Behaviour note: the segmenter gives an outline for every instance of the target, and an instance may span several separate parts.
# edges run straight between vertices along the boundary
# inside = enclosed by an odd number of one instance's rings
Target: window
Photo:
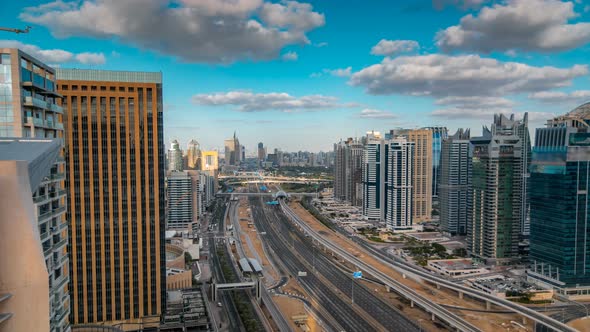
[[[68,85],[62,85],[62,90],[67,91],[69,87]]]
[[[119,92],[125,92],[125,87],[119,87]]]
[[[78,90],[78,86],[76,85],[72,85],[72,91],[77,91]]]
[[[0,64],[4,64],[6,65],[11,64],[11,59],[10,54],[1,54],[0,59]]]

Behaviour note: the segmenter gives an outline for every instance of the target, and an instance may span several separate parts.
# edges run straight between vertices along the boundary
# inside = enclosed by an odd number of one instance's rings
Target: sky
[[[253,153],[258,142],[287,151],[328,151],[338,140],[362,135],[369,130],[385,131],[398,127],[413,128],[437,125],[447,126],[451,133],[459,127],[472,128],[472,134],[480,134],[482,125],[490,125],[494,113],[516,114],[517,119],[528,111],[531,131],[553,116],[565,113],[590,99],[589,61],[590,47],[590,1],[528,0],[487,1],[483,0],[327,0],[305,1],[237,0],[108,0],[48,1],[24,0],[0,2],[0,26],[16,28],[33,27],[28,34],[0,33],[0,47],[18,47],[49,64],[66,68],[88,68],[110,70],[161,71],[163,75],[165,142],[176,139],[183,145],[195,138],[204,149],[223,148],[223,139],[232,137],[234,130],[248,152]]]

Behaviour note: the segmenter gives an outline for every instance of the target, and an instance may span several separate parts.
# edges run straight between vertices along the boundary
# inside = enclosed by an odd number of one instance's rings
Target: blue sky
[[[260,140],[272,149],[317,151],[331,149],[332,144],[342,138],[361,135],[368,130],[385,131],[394,127],[413,127],[444,125],[453,130],[459,127],[472,127],[477,134],[482,125],[491,123],[493,113],[530,113],[531,127],[539,127],[548,117],[566,112],[590,98],[590,84],[587,65],[590,48],[590,6],[583,1],[527,0],[492,1],[478,0],[395,1],[375,0],[272,1],[267,0],[84,0],[80,1],[5,1],[0,4],[0,25],[12,27],[33,26],[29,34],[0,33],[0,46],[17,46],[51,64],[67,67],[119,70],[162,71],[164,76],[165,140],[176,139],[184,143],[196,138],[204,148],[217,148],[236,130],[241,141],[250,152]]]

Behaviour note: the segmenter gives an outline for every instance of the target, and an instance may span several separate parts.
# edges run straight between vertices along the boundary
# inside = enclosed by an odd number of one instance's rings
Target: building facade
[[[443,140],[441,152],[439,196],[440,216],[440,228],[442,232],[454,235],[465,235],[467,231],[467,225],[470,217],[469,213],[471,206],[471,196],[469,191],[471,186],[472,170],[472,153],[469,130],[458,129],[455,134]]]
[[[435,126],[437,127],[428,127],[427,129],[431,130],[432,134],[432,164],[433,168],[432,175],[432,195],[433,199],[438,198],[439,194],[439,188],[441,173],[442,147],[443,141],[448,138],[448,129],[445,127]]]
[[[257,155],[258,157],[258,161],[261,162],[266,160],[266,148],[265,148],[263,143],[261,142],[259,142],[258,145]]]
[[[414,142],[413,171],[413,218],[414,222],[430,221],[432,218],[432,192],[433,170],[433,130],[426,128],[419,129],[399,129],[391,130],[389,135],[392,138],[399,136],[404,136],[410,142]]]
[[[530,258],[532,266],[528,273],[529,278],[555,289],[562,294],[575,297],[590,294],[590,205],[588,201],[588,190],[590,183],[590,103],[587,103],[562,116],[557,117],[547,122],[547,128],[536,129],[535,145],[532,155],[530,186],[531,218],[530,247]]]
[[[162,74],[155,72],[140,72],[58,69],[56,74],[58,90],[64,97],[63,102],[66,133],[67,186],[71,199],[67,209],[70,220],[71,265],[72,320],[74,324],[103,323],[107,325],[125,324],[126,328],[145,328],[157,325],[165,308],[165,197],[164,180],[165,164],[163,136],[162,95]]]
[[[364,217],[371,220],[384,220],[385,216],[385,172],[387,156],[385,146],[385,142],[382,138],[379,132],[369,132],[365,138],[364,153],[362,171],[362,184],[363,188],[362,211]]]
[[[192,182],[189,173],[185,171],[170,171],[167,175],[167,184],[166,188],[167,194],[167,229],[186,229],[193,221],[193,211],[192,207],[193,197]]]
[[[225,140],[224,142],[225,148],[225,165],[234,166],[239,166],[241,160],[242,150],[238,139],[235,132],[234,133],[233,137]]]
[[[385,186],[385,223],[388,228],[395,230],[411,229],[413,224],[413,177],[414,143],[407,140],[403,137],[396,137],[386,143],[385,148],[387,152],[386,157]]]
[[[173,140],[171,143],[171,147],[168,151],[168,166],[167,170],[170,171],[182,171],[183,169],[183,158],[182,151],[179,146],[179,144],[177,140]]]
[[[184,168],[194,170],[200,169],[201,163],[201,152],[200,145],[196,140],[192,140],[188,143],[186,153],[186,167]]]
[[[482,136],[470,139],[473,146],[472,169],[472,184],[470,192],[472,203],[467,231],[467,239],[468,251],[475,257],[498,263],[510,262],[519,258],[519,238],[522,221],[523,195],[522,184],[524,167],[523,152],[525,142],[517,134],[518,127],[526,124],[526,117],[522,120],[516,121],[513,115],[509,118],[501,114],[494,116],[494,121],[490,129],[484,127]]]
[[[217,178],[219,170],[218,151],[201,151],[201,165],[200,170],[201,170]]]
[[[55,70],[22,51],[12,48],[0,48],[0,137],[20,137],[60,139],[62,144],[64,136],[63,109],[57,102],[63,97],[56,91]],[[66,168],[63,148],[60,155],[52,166],[48,176],[41,181],[38,187],[33,189],[33,201],[35,205],[37,226],[41,238],[44,258],[49,275],[49,331],[54,332],[70,331],[69,313],[71,305],[68,284],[70,280],[68,246],[68,220],[66,215],[67,195],[65,188],[65,178]]]

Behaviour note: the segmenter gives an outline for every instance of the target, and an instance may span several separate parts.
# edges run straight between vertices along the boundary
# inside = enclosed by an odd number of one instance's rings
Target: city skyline
[[[589,7],[580,1],[515,0],[499,3],[488,1],[374,1],[372,6],[356,6],[353,1],[338,5],[319,1],[301,2],[235,1],[226,3],[210,1],[179,1],[176,7],[171,1],[146,1],[142,15],[133,15],[133,22],[111,26],[87,23],[98,11],[106,21],[118,22],[118,17],[134,9],[133,0],[122,3],[103,1],[62,2],[30,1],[24,9],[19,2],[4,4],[0,18],[5,26],[34,26],[29,34],[1,35],[0,45],[19,47],[48,64],[69,67],[119,70],[132,67],[136,70],[158,70],[164,72],[164,104],[165,143],[177,138],[182,145],[196,137],[204,148],[217,148],[238,127],[243,146],[254,152],[258,141],[287,150],[329,151],[333,142],[352,136],[360,137],[370,130],[384,131],[397,127],[411,128],[444,125],[454,132],[458,127],[471,128],[473,135],[480,135],[482,125],[494,113],[516,113],[518,119],[527,110],[531,129],[541,127],[547,119],[566,112],[590,98],[586,53],[590,39],[590,31],[584,23],[589,21]],[[520,18],[509,30],[520,31],[535,26],[533,35],[517,34],[506,31],[499,35],[495,26],[516,17]],[[227,22],[233,33],[243,37],[244,43],[228,44],[225,33],[213,23]],[[149,41],[130,25],[150,30],[154,18],[159,18],[163,29],[153,32]],[[184,27],[199,23],[212,31],[211,37]],[[554,15],[542,15],[533,9],[541,5]],[[174,23],[175,10],[184,10],[186,16]],[[182,46],[197,43],[209,43],[210,47],[200,48]],[[277,37],[266,40],[259,35],[265,31]],[[307,134],[297,140],[290,139],[303,129]],[[69,14],[89,20],[64,20]],[[255,24],[258,30],[247,30],[247,24]]]

